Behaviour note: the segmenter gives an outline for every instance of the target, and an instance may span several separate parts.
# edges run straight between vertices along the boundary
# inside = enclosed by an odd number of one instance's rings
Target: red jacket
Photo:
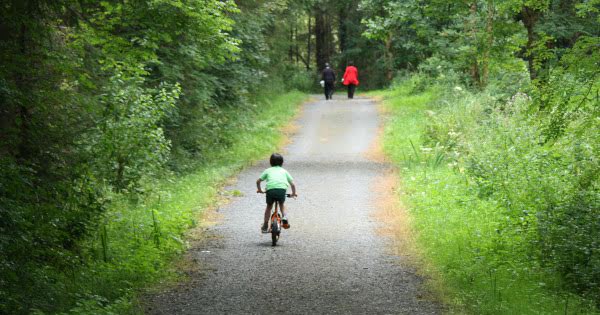
[[[357,85],[359,84],[358,77],[358,72],[356,67],[352,66],[348,66],[345,71],[343,78],[343,84],[347,86],[348,85],[350,84]]]

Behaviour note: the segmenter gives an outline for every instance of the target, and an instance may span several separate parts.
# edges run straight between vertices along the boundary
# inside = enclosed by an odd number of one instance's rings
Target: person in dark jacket
[[[335,74],[328,63],[325,63],[325,68],[322,73],[322,79],[324,82],[324,93],[326,97],[326,100],[332,99],[333,92],[334,88],[335,78]]]

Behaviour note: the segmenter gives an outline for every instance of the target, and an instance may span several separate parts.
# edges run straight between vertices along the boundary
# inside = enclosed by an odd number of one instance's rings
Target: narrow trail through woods
[[[391,191],[374,191],[373,187],[391,171],[388,165],[367,158],[367,152],[373,145],[381,121],[374,101],[367,99],[348,100],[342,96],[337,96],[331,101],[319,100],[306,104],[303,112],[297,122],[299,129],[284,152],[284,167],[292,174],[298,187],[299,198],[286,200],[291,228],[283,232],[278,246],[272,248],[269,234],[261,234],[259,229],[265,204],[264,195],[256,195],[254,182],[268,163],[263,162],[242,172],[238,177],[237,183],[226,189],[242,191],[242,197],[232,197],[231,202],[217,210],[220,215],[219,222],[205,231],[205,239],[190,252],[195,269],[191,281],[150,298],[145,311],[149,314],[265,314],[277,313],[308,314],[364,314],[441,314],[441,306],[424,298],[420,279],[409,269],[401,264],[403,258],[392,254],[391,241],[377,232],[383,223],[373,216],[377,199],[388,197]]]

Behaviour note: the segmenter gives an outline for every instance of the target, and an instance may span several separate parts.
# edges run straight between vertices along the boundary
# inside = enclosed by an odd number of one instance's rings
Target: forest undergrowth
[[[179,176],[174,174],[140,188],[143,192],[135,200],[116,194],[95,235],[81,246],[91,251],[84,256],[90,257],[89,263],[70,274],[47,273],[55,277],[55,285],[49,290],[30,295],[32,299],[39,299],[38,306],[45,301],[53,301],[53,305],[48,305],[45,311],[55,312],[76,305],[62,314],[134,314],[141,313],[137,295],[143,287],[151,287],[154,283],[177,279],[181,276],[172,265],[173,261],[189,247],[184,233],[198,224],[203,210],[213,205],[219,194],[219,190],[226,180],[258,159],[277,149],[284,136],[280,128],[294,116],[299,106],[306,98],[307,94],[295,91],[276,96],[268,95],[260,97],[255,110],[245,117],[245,127],[230,131],[230,146],[212,150],[210,155],[189,174]],[[45,314],[41,309],[35,314]]]
[[[574,123],[560,141],[544,144],[539,142],[543,124],[532,124],[533,115],[529,109],[531,100],[523,93],[500,106],[489,91],[471,92],[463,87],[432,83],[421,75],[414,75],[389,89],[371,94],[383,98],[383,105],[387,113],[383,142],[384,152],[400,170],[402,193],[398,196],[408,207],[418,249],[422,256],[421,272],[430,279],[429,286],[448,305],[452,313],[495,314],[597,314],[598,292],[597,278],[599,253],[597,221],[598,209],[598,185],[579,186],[582,170],[597,167],[597,134]]]

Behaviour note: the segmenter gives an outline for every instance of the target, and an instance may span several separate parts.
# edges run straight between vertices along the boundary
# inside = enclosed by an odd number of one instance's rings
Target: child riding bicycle
[[[273,153],[270,158],[270,163],[271,167],[265,170],[256,182],[257,188],[257,193],[265,193],[261,187],[261,182],[266,180],[266,201],[267,205],[265,211],[263,224],[261,230],[264,234],[268,232],[268,223],[273,205],[274,202],[279,202],[283,218],[282,223],[285,225],[289,224],[288,220],[285,213],[284,205],[287,187],[290,186],[292,190],[291,197],[296,197],[296,188],[293,182],[293,178],[286,170],[282,168],[283,162],[283,157],[277,153]]]

